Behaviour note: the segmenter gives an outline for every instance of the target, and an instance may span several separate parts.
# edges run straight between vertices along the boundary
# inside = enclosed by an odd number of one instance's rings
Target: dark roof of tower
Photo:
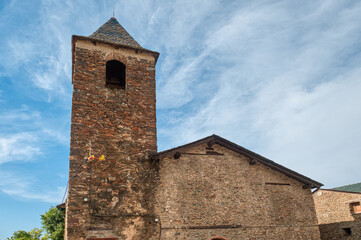
[[[112,17],[96,31],[91,35],[88,37],[90,38],[107,42],[123,45],[129,46],[137,48],[142,48],[133,38],[121,25],[116,19],[117,18]]]
[[[247,157],[251,160],[259,163],[277,171],[285,175],[305,184],[307,186],[313,188],[320,188],[323,184],[294,171],[283,166],[254,152],[251,151],[217,135],[213,134],[213,135],[207,137],[184,145],[167,150],[159,152],[150,157],[154,160],[157,159],[161,159],[172,156],[176,157],[176,155],[180,156],[186,150],[195,146],[206,143],[207,144],[217,144],[233,151],[241,154]]]

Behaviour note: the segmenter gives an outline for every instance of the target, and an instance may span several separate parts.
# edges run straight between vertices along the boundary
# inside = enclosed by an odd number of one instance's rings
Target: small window
[[[106,85],[109,87],[125,89],[126,83],[126,77],[125,79],[126,72],[126,68],[124,64],[116,60],[111,60],[106,63]]]
[[[210,239],[212,240],[227,240],[225,238],[217,237],[215,238]]]
[[[351,235],[352,233],[351,228],[343,228],[345,236],[346,235]]]
[[[361,207],[360,202],[355,202],[350,204],[351,208],[351,209],[355,215],[356,214],[361,213]]]

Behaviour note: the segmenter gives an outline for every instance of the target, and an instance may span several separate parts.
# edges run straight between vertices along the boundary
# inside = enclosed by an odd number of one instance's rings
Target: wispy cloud
[[[71,48],[69,43],[70,39],[70,30],[68,26],[67,18],[63,18],[64,13],[67,13],[66,9],[70,7],[67,2],[63,2],[63,11],[55,11],[56,4],[51,6],[47,1],[38,1],[39,8],[32,10],[33,6],[29,6],[31,11],[24,13],[24,18],[30,18],[25,24],[19,24],[12,32],[8,32],[6,40],[3,44],[4,54],[0,57],[1,63],[5,69],[5,74],[11,77],[15,75],[18,69],[26,70],[27,75],[22,74],[22,81],[44,91],[43,94],[51,94],[52,98],[55,96],[62,98],[70,94],[71,70]],[[2,12],[0,19],[8,19],[8,22],[17,21],[9,15],[18,13],[19,9],[18,4],[9,4]],[[34,12],[41,13],[34,18]],[[11,59],[11,61],[6,60]]]
[[[0,164],[7,162],[18,161],[18,160],[27,161],[37,155],[41,154],[40,148],[36,146],[37,138],[30,133],[23,133],[25,132],[16,134],[10,136],[0,137]]]
[[[0,116],[1,120],[0,125],[13,125],[21,122],[28,121],[37,121],[41,118],[39,112],[30,110],[30,108],[26,105],[22,105],[19,109],[14,109],[4,110],[0,112]]]
[[[24,105],[17,109],[2,109],[0,116],[1,119],[0,124],[2,131],[0,138],[0,191],[6,194],[26,200],[37,200],[45,202],[58,203],[62,200],[60,195],[64,193],[64,189],[59,187],[52,187],[48,185],[39,183],[43,177],[35,175],[30,172],[25,174],[22,169],[22,164],[38,164],[48,158],[49,152],[49,145],[52,143],[61,146],[68,145],[69,140],[67,134],[58,126],[51,127],[47,122],[50,119],[43,119],[42,115],[37,111],[32,110],[29,106]],[[51,189],[48,188],[54,188],[57,190]]]
[[[0,126],[2,129],[2,133],[0,137],[0,165],[6,162],[21,161],[27,161],[37,155],[42,154],[41,150],[38,144],[39,139],[36,132],[31,130],[25,126],[29,125],[29,122],[35,121],[39,121],[40,117],[40,113],[35,111],[31,111],[28,106],[24,105],[17,109],[9,109],[11,110],[2,109],[0,116],[1,120],[0,122]]]
[[[323,2],[305,1],[298,3],[287,1],[270,2],[266,1],[177,1],[165,2],[160,0],[120,2],[66,1],[51,2],[40,0],[28,6],[32,11],[23,12],[13,0],[0,14],[0,28],[6,22],[15,22],[14,17],[23,14],[27,20],[7,34],[6,40],[2,42],[0,61],[1,74],[12,77],[21,68],[24,84],[42,90],[47,99],[58,104],[62,101],[70,101],[71,85],[71,57],[70,34],[89,35],[110,17],[114,5],[116,17],[141,45],[161,53],[157,68],[157,94],[159,145],[161,149],[188,142],[213,133],[221,135],[303,173],[328,184],[353,182],[349,174],[338,174],[338,178],[330,178],[334,171],[319,173],[315,171],[325,164],[343,172],[352,171],[337,160],[343,156],[355,161],[359,155],[357,143],[361,141],[357,122],[361,113],[355,104],[361,100],[356,91],[360,90],[359,69],[361,65],[360,44],[361,3],[355,2],[341,2],[331,1]],[[2,124],[12,125],[4,136],[4,147],[9,149],[19,143],[29,147],[33,154],[44,153],[43,146],[50,140],[67,145],[69,134],[52,126],[38,111],[20,110],[7,111]],[[27,134],[40,144],[35,145],[25,139]],[[21,152],[11,155],[21,159]],[[8,157],[13,150],[8,150]]]
[[[36,183],[35,179],[27,177],[19,177],[13,174],[6,172],[0,171],[0,190],[5,193],[9,195],[13,196],[22,200],[33,200],[57,204],[61,202],[65,189],[65,187],[58,187],[55,189],[45,190]]]
[[[70,138],[69,140],[70,133],[66,132],[65,133],[62,129],[56,128],[58,129],[52,128],[45,128],[41,130],[41,134],[47,138],[51,138],[52,140],[57,142],[59,144],[67,146],[69,145]]]
[[[361,89],[358,66],[361,62],[360,45],[358,41],[360,36],[359,13],[361,5],[356,3],[349,6],[342,6],[335,2],[304,5],[298,8],[292,7],[285,1],[275,4],[256,4],[239,9],[222,21],[223,25],[204,33],[207,38],[205,45],[192,59],[204,56],[196,65],[202,68],[201,77],[202,81],[216,87],[216,91],[210,91],[208,98],[200,99],[194,93],[200,83],[185,76],[177,77],[160,87],[161,100],[166,107],[175,108],[187,103],[187,108],[181,110],[182,121],[177,114],[168,116],[165,111],[163,116],[178,118],[175,124],[168,124],[167,128],[159,130],[162,137],[169,139],[167,147],[185,143],[213,133],[219,134],[259,152],[291,168],[331,185],[356,181],[349,173],[351,169],[338,160],[344,155],[355,161],[359,155],[358,147],[360,127],[356,127],[361,114],[357,104],[361,100],[357,92]],[[180,96],[167,89],[179,89],[178,84],[182,90],[188,89],[193,98],[182,96],[183,100],[177,100]],[[206,64],[214,67],[210,78],[203,78],[210,70],[205,70]],[[322,174],[318,172],[326,164],[334,170]],[[186,72],[191,61],[187,60],[178,66]],[[336,178],[329,178],[342,168],[342,174],[338,173]],[[306,163],[311,164],[313,168],[309,168]]]

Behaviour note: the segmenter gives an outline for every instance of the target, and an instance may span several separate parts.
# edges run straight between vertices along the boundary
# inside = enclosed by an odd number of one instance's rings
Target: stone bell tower
[[[146,160],[152,153],[157,151],[156,125],[156,98],[155,67],[159,54],[141,47],[118,22],[115,18],[111,18],[89,37],[79,36],[72,36],[72,77],[73,89],[71,127],[69,186],[66,208],[66,222],[65,239],[71,240],[94,239],[112,240],[129,239],[152,239],[157,231],[156,219],[153,213],[153,200],[152,186],[154,179],[153,171]]]

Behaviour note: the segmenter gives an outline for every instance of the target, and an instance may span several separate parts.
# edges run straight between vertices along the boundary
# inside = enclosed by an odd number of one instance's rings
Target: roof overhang
[[[361,194],[361,192],[343,191],[345,190],[328,189],[318,188],[320,189],[316,189],[316,190],[312,192],[314,193],[318,191],[328,191],[342,193],[358,194]]]

